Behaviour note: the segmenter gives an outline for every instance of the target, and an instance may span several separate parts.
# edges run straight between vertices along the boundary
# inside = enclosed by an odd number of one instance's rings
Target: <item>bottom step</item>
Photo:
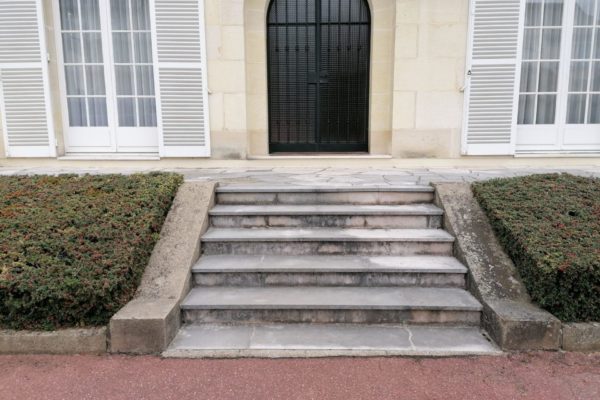
[[[228,325],[208,324],[197,324],[182,327],[168,349],[163,353],[163,357],[184,358],[223,358],[256,357],[271,358],[294,357],[367,356],[425,356],[432,357],[478,355],[492,355],[501,353],[476,327],[459,327],[392,325],[315,324]]]

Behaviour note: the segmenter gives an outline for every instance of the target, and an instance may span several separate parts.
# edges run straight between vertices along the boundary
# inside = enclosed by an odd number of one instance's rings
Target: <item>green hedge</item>
[[[13,329],[34,329],[43,330],[67,327],[105,325],[113,314],[133,297],[178,187],[182,182],[182,177],[175,174],[156,173],[147,175],[63,176],[18,176],[0,177],[0,326]]]
[[[533,300],[541,306],[565,322],[584,321],[600,321],[600,179],[578,177],[566,174],[553,174],[494,180],[473,184],[473,192],[490,219],[500,241],[515,263]]]

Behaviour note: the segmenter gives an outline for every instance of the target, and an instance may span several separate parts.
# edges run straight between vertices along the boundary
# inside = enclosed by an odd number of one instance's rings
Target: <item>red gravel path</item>
[[[540,353],[496,357],[429,359],[410,359],[406,358],[246,360],[164,360],[156,357],[94,356],[0,356],[0,399],[78,399],[159,399],[163,400],[208,399],[341,399],[345,400],[354,399],[462,399],[532,399],[539,400],[562,399],[600,399],[600,354],[591,355],[555,353]]]

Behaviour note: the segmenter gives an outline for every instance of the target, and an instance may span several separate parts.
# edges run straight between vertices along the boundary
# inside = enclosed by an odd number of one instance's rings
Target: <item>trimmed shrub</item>
[[[579,177],[567,174],[550,174],[504,179],[497,179],[473,184],[473,193],[485,211],[500,241],[516,265],[533,300],[564,322],[600,321],[600,179]]]
[[[57,328],[105,325],[113,314],[133,297],[176,192],[183,180],[180,175],[163,173],[154,174],[87,176],[64,175],[58,176],[16,176],[0,177],[0,326],[13,329],[31,329],[44,330]]]

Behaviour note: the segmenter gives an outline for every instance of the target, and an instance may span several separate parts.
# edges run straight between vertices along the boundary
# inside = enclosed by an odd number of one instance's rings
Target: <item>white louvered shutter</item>
[[[47,52],[46,48],[42,6],[41,0],[0,0],[0,113],[7,157],[52,157],[56,155],[55,150],[53,126],[48,80]]]
[[[518,68],[521,12],[521,0],[471,0],[471,12],[469,58],[467,64],[468,74],[465,96],[465,109],[466,119],[464,123],[463,153],[470,155],[507,155],[514,154],[514,142],[516,127],[519,66]]]
[[[155,57],[157,68],[157,86],[159,90],[159,127],[161,139],[161,157],[210,157],[210,138],[209,131],[205,49],[204,0],[154,0],[155,47],[156,51]]]

